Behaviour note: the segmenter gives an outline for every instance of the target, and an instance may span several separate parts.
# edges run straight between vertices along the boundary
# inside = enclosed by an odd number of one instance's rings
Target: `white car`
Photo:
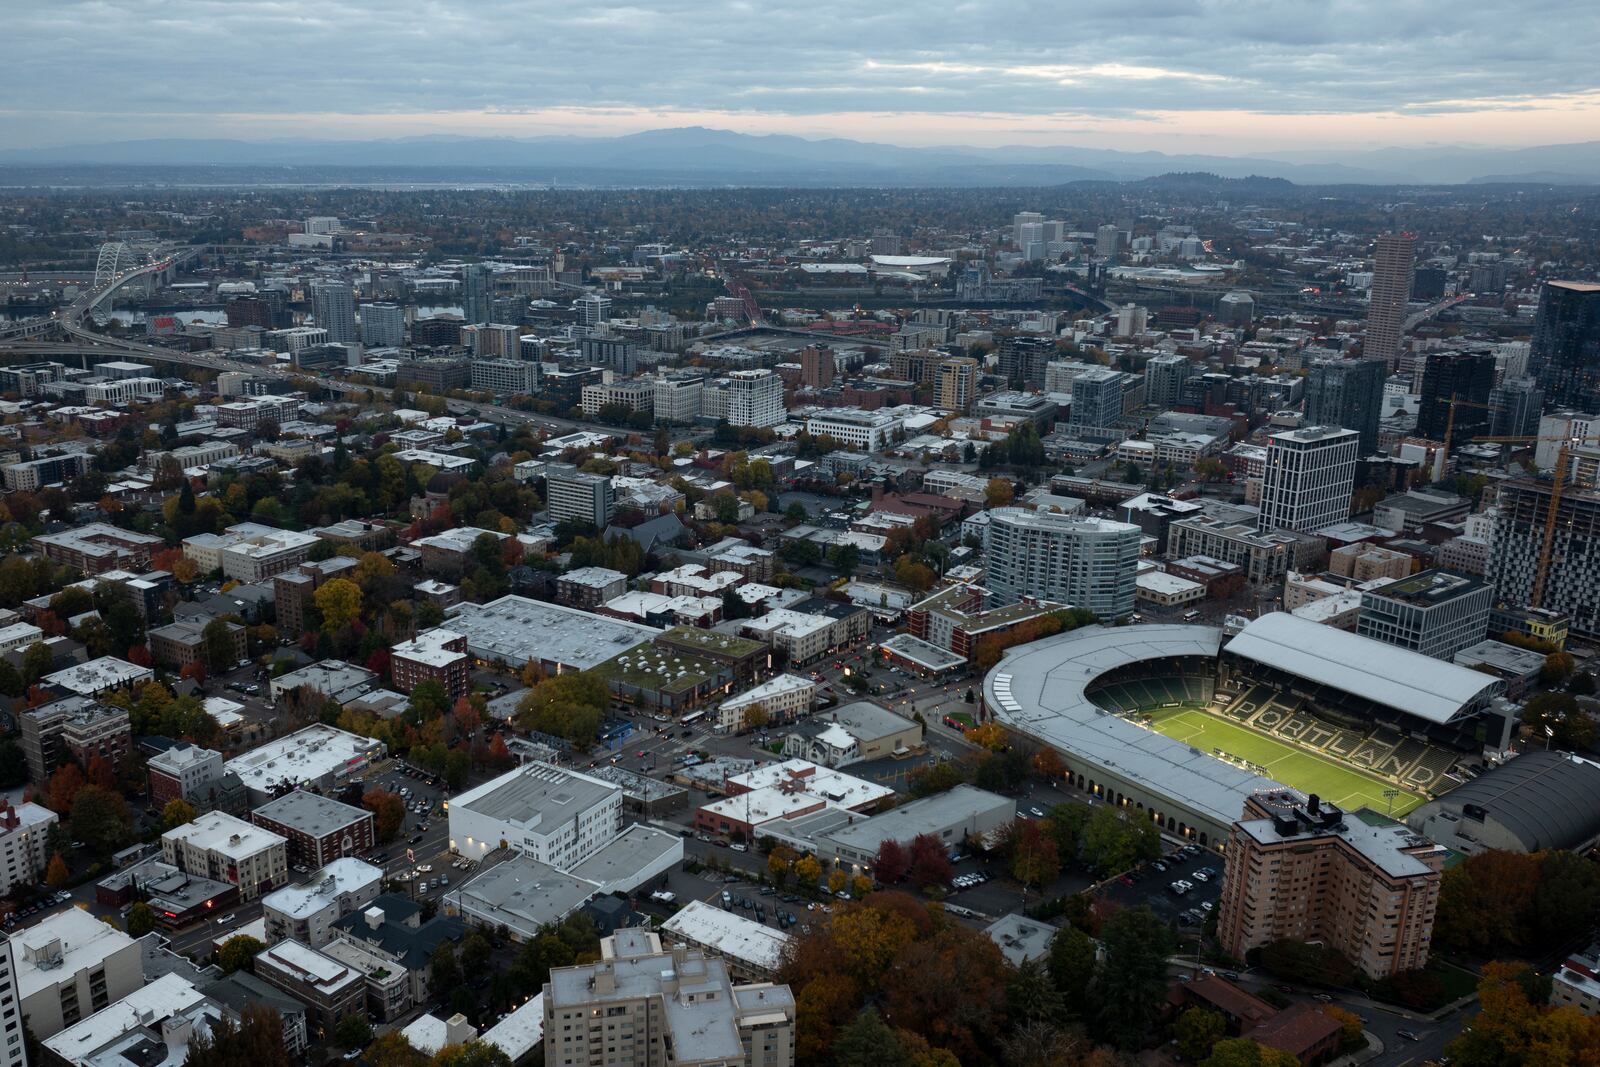
[[[433,870],[433,866],[430,864],[420,864],[417,869],[420,874],[431,874]]]

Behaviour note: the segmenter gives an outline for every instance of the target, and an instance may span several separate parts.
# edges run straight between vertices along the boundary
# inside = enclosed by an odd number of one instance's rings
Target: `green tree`
[[[1009,984],[1006,997],[1007,1015],[1014,1025],[1022,1025],[1036,1020],[1060,1025],[1067,1018],[1067,1005],[1061,993],[1042,964],[1036,960],[1024,960]]]
[[[430,985],[432,990],[441,995],[445,992],[456,987],[461,982],[461,972],[453,942],[446,941],[438,945],[430,958]]]
[[[833,1047],[835,1067],[911,1067],[909,1056],[893,1030],[885,1024],[875,1009],[869,1007],[858,1015],[850,1024],[840,1031]]]
[[[856,545],[852,544],[832,545],[827,551],[826,556],[828,561],[838,572],[842,576],[848,578],[852,577],[860,562],[860,552]]]
[[[246,935],[238,935],[228,939],[218,951],[217,958],[218,965],[227,973],[232,973],[246,967],[266,946],[259,939]]]
[[[582,750],[593,746],[611,699],[610,689],[604,678],[591,671],[578,671],[548,677],[537,683],[520,702],[517,714],[518,724],[525,730],[542,732],[563,738]]]
[[[1053,806],[1048,812],[1045,827],[1056,843],[1059,857],[1065,862],[1078,856],[1083,830],[1095,810],[1091,805],[1071,802]],[[1040,754],[1054,750],[1042,749]]]
[[[93,785],[86,785],[76,793],[71,806],[70,825],[74,838],[82,842],[94,853],[104,856],[122,847],[130,839],[132,827],[131,818],[121,795],[113,790]]]
[[[21,673],[9,661],[0,659],[0,695],[15,697],[22,697],[27,690]]]
[[[1090,986],[1094,978],[1097,962],[1097,948],[1094,942],[1086,933],[1074,926],[1065,926],[1052,938],[1048,959],[1048,969],[1052,980],[1060,991],[1068,1008],[1076,1014],[1082,1014]]]
[[[442,683],[435,679],[428,677],[413,687],[408,704],[408,710],[424,722],[440,717],[450,708],[450,699]]]
[[[236,645],[233,636],[233,628],[227,621],[220,619],[213,619],[203,628],[201,636],[203,657],[208,670],[215,674],[220,674],[232,668],[235,664]]]
[[[127,933],[132,937],[140,937],[154,930],[156,924],[153,910],[144,901],[137,901],[130,906],[127,921]]]
[[[362,605],[362,591],[356,583],[344,578],[333,578],[321,585],[312,596],[322,618],[326,630],[341,630],[359,617]]]
[[[0,737],[0,788],[12,788],[20,785],[27,781],[27,769],[26,756],[12,737]]]
[[[191,1038],[184,1067],[237,1067],[241,1064],[248,1064],[252,1067],[290,1067],[292,1061],[284,1046],[282,1018],[277,1011],[258,1004],[253,1004],[245,1009],[238,1025],[225,1013],[207,1029],[198,1029]]]
[[[1191,1060],[1198,1061],[1209,1055],[1213,1046],[1226,1035],[1226,1021],[1220,1013],[1199,1007],[1190,1007],[1179,1016],[1173,1026],[1173,1034],[1183,1055]]]
[[[1596,729],[1594,721],[1580,706],[1576,698],[1568,693],[1546,692],[1535,695],[1525,703],[1522,715],[1523,726],[1532,734],[1534,745],[1545,744],[1549,747],[1570,750],[1582,750],[1591,747],[1595,741]]]
[[[1167,958],[1176,950],[1176,940],[1168,926],[1145,906],[1121,910],[1103,925],[1101,935],[1105,958],[1096,984],[1100,1008],[1098,1019],[1099,1029],[1104,1037],[1121,1048],[1132,1049],[1140,1047],[1152,1031],[1163,1004],[1167,987]]]
[[[1299,1060],[1290,1054],[1260,1044],[1247,1038],[1233,1038],[1220,1040],[1213,1046],[1211,1054],[1202,1062],[1201,1067],[1298,1067]]]
[[[461,967],[466,974],[477,975],[486,973],[485,968],[491,957],[491,945],[481,932],[475,931],[466,936],[462,942],[459,957]]]
[[[372,1042],[373,1032],[369,1021],[360,1014],[351,1013],[343,1016],[335,1024],[333,1036],[339,1047],[349,1050],[363,1048]]]
[[[51,673],[54,663],[53,653],[42,642],[31,645],[25,650],[22,662],[21,674],[25,683],[30,685],[46,674]]]
[[[1126,870],[1139,861],[1159,857],[1161,848],[1159,831],[1148,817],[1130,817],[1124,812],[1109,806],[1101,806],[1096,808],[1084,829],[1081,844],[1082,858],[1092,867],[1104,874]]]

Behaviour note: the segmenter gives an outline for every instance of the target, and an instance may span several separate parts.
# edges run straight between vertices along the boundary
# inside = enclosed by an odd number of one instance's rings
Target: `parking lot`
[[[1163,856],[1160,860],[1145,863],[1118,877],[1103,883],[1096,895],[1120,905],[1129,907],[1146,906],[1165,921],[1182,926],[1198,927],[1203,925],[1206,914],[1215,907],[1220,896],[1222,861],[1214,852],[1192,845]],[[1173,888],[1174,883],[1187,884],[1181,891]]]
[[[450,793],[440,779],[416,768],[409,767],[396,759],[379,764],[362,779],[367,788],[382,788],[399,796],[406,802],[407,810],[400,834],[393,842],[378,847],[369,860],[383,868],[388,879],[408,882],[418,899],[437,896],[460,878],[462,868],[450,866],[459,858],[449,853],[448,819],[441,805]],[[408,848],[415,859],[407,859]]]

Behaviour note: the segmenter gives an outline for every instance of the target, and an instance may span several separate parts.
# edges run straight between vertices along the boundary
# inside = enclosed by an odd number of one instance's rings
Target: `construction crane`
[[[1473,442],[1505,444],[1536,444],[1546,442],[1559,442],[1550,496],[1544,519],[1541,545],[1529,605],[1534,608],[1541,608],[1553,547],[1559,507],[1569,473],[1572,447],[1600,440],[1600,434],[1581,437],[1569,435],[1546,436],[1481,436],[1472,438]]]

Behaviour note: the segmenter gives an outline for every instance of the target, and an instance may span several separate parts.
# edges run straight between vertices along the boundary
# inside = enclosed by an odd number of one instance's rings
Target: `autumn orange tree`
[[[1005,1024],[1009,968],[995,943],[980,932],[954,922],[938,908],[899,891],[879,890],[862,901],[840,906],[811,932],[797,936],[787,945],[780,976],[795,991],[797,1010],[797,1059],[803,1063],[827,1062],[836,1055],[835,1045],[843,1039],[845,1051],[879,1049],[880,1062],[913,1062],[930,1066],[986,1061]],[[894,1039],[862,1032],[858,1019],[870,1004]],[[853,1051],[848,1062],[859,1062]]]
[[[1480,1010],[1469,1029],[1465,1029],[1447,1048],[1454,1061],[1469,1066],[1511,1063],[1546,1064],[1591,1064],[1600,1062],[1600,1020],[1586,1015],[1570,1005],[1555,1007],[1540,1005],[1530,998],[1529,989],[1537,984],[1537,976],[1523,963],[1495,962],[1485,966],[1478,987]]]

